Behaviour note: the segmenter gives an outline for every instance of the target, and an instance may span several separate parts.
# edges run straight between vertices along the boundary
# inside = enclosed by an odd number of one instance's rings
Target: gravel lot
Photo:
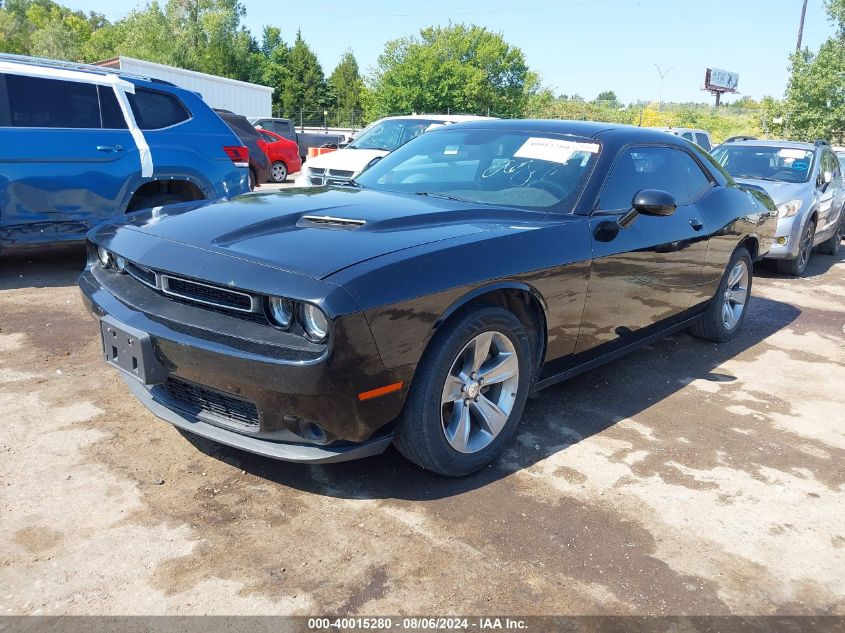
[[[805,278],[794,281],[760,269],[745,328],[733,342],[718,346],[680,334],[531,398],[517,443],[494,466],[464,480],[446,480],[414,468],[394,452],[348,465],[304,466],[274,462],[183,435],[136,404],[119,376],[101,361],[97,325],[84,311],[74,282],[84,260],[80,248],[0,258],[0,478],[0,614],[320,614],[723,614],[845,613],[845,259],[815,255]]]

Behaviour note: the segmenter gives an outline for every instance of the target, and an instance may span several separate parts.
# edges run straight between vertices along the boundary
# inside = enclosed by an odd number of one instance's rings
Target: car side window
[[[139,128],[143,130],[155,130],[172,126],[190,119],[190,114],[178,98],[174,95],[162,92],[137,87],[134,94],[127,93],[129,102]]]
[[[112,88],[105,86],[98,86],[98,90],[102,123],[102,127],[106,129],[127,129],[128,127],[125,118]]]
[[[694,142],[695,140],[693,134],[690,132],[685,132],[681,134],[682,138]]]
[[[706,134],[700,133],[696,133],[696,143],[705,150],[710,151],[711,147],[710,143]]]
[[[628,210],[636,193],[644,189],[659,189],[672,194],[679,205],[689,204],[700,196],[710,185],[710,181],[696,161],[682,150],[663,146],[641,146],[625,148],[621,151],[602,190],[599,200],[599,208],[603,210]]]
[[[817,160],[819,165],[819,169],[816,184],[818,189],[823,189],[825,185],[824,176],[825,172],[829,170],[829,166],[827,160],[826,154],[822,151],[818,156]]]
[[[6,78],[5,74],[0,73],[0,127],[10,127],[10,116],[8,99],[6,87]]]
[[[98,93],[96,85],[79,82],[6,74],[9,112],[9,126],[14,127],[59,128],[101,128]]]

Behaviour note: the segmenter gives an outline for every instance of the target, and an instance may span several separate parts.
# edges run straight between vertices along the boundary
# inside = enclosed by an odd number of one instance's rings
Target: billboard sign
[[[728,71],[714,68],[707,68],[705,78],[705,89],[708,90],[722,92],[737,92],[738,84],[739,77],[738,73]]]

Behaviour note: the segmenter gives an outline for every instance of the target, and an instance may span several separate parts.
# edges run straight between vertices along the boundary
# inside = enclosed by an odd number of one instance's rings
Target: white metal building
[[[128,57],[121,56],[96,63],[97,65],[170,82],[178,86],[201,94],[203,98],[211,107],[225,109],[245,116],[272,117],[271,104],[273,88],[265,86],[136,59]]]

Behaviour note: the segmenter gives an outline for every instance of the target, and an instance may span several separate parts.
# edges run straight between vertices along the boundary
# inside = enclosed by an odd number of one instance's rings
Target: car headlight
[[[802,200],[793,200],[791,201],[785,202],[778,205],[779,216],[780,218],[791,217],[797,214],[800,209],[802,205]]]
[[[270,316],[272,320],[277,326],[285,329],[289,327],[291,323],[294,311],[293,302],[289,299],[281,297],[269,297],[268,302]]]
[[[316,342],[321,342],[327,338],[329,325],[328,319],[323,311],[318,307],[312,304],[302,304],[301,314],[302,324],[309,337]]]
[[[110,268],[112,261],[112,257],[110,252],[102,247],[97,246],[97,255],[99,262],[103,268]]]
[[[123,273],[125,272],[126,261],[124,257],[118,255],[114,255],[113,258],[114,264],[118,272]]]

